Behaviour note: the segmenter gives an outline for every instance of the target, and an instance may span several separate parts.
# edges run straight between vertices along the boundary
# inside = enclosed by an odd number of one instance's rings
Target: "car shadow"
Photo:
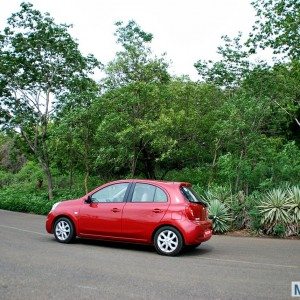
[[[113,248],[111,249],[129,250],[138,251],[157,254],[153,245],[147,245],[139,244],[108,241],[88,239],[77,238],[73,243],[98,247]],[[187,256],[199,256],[204,255],[213,251],[214,249],[215,248],[209,245],[201,245],[196,248],[191,248],[185,247],[182,251],[180,255]]]
[[[182,255],[187,256],[193,257],[194,256],[198,256],[205,255],[214,251],[214,247],[210,245],[204,244],[206,245],[201,245],[196,248],[191,248],[187,247],[183,249],[182,254]]]
[[[141,251],[152,253],[155,253],[155,250],[153,246],[149,245],[126,243],[114,241],[105,241],[99,240],[87,239],[77,238],[74,242],[75,244],[79,244],[93,246],[109,248],[118,249],[130,250]]]

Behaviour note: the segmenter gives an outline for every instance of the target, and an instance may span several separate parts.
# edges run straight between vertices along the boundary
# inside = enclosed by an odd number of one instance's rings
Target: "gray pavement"
[[[152,247],[95,241],[81,240],[69,245],[57,243],[52,236],[46,233],[44,227],[45,217],[0,210],[0,299],[117,299],[272,299],[291,299],[291,281],[300,281],[300,240],[286,240],[216,236],[196,249],[184,253],[178,257],[167,257],[158,255]]]

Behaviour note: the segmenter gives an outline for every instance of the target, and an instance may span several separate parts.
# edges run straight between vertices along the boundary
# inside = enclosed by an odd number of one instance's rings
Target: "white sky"
[[[193,65],[198,59],[217,59],[216,52],[222,35],[236,36],[239,30],[246,34],[250,31],[254,21],[255,12],[250,4],[250,0],[130,0],[30,0],[34,7],[42,12],[49,12],[57,23],[74,24],[70,31],[73,37],[77,39],[81,50],[84,54],[93,53],[102,63],[106,63],[113,58],[117,48],[114,35],[116,21],[127,21],[133,19],[140,25],[142,29],[153,34],[152,50],[156,54],[167,53],[167,58],[173,62],[170,70],[172,74],[180,75],[187,74],[193,79],[198,79],[197,73]],[[14,12],[20,11],[19,4],[25,0],[0,0],[0,31],[4,28],[7,18]]]

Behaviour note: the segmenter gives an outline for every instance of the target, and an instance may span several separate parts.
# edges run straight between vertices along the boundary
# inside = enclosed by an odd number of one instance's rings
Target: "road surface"
[[[173,299],[291,299],[291,281],[300,281],[300,240],[289,240],[216,236],[196,249],[187,251],[178,257],[167,257],[158,255],[152,247],[84,240],[80,240],[70,245],[57,243],[52,236],[46,233],[44,228],[45,216],[19,213],[0,210],[0,299]]]

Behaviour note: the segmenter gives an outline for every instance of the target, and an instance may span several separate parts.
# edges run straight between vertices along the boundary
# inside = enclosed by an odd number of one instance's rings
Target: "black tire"
[[[65,217],[60,217],[62,218],[57,219],[54,225],[53,230],[55,238],[58,242],[63,243],[68,243],[72,242],[75,238],[76,236],[75,229],[73,224],[69,219]]]
[[[182,236],[178,230],[173,227],[169,226],[165,226],[157,230],[157,231],[154,236],[154,245],[157,252],[162,255],[171,256],[175,256],[179,254],[183,248],[184,245]]]

